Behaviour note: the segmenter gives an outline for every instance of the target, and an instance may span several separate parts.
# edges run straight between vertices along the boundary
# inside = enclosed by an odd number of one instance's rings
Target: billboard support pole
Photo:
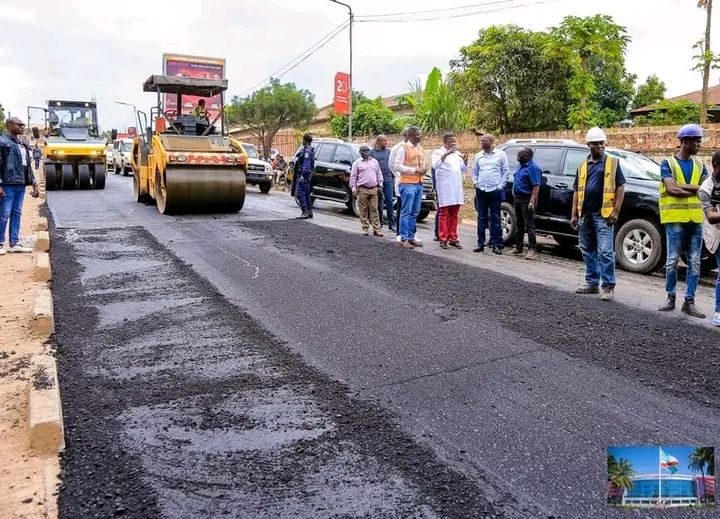
[[[347,7],[349,12],[349,74],[350,78],[348,124],[348,141],[352,141],[352,111],[353,107],[352,102],[353,74],[353,29],[354,17],[351,6],[337,0],[329,0],[332,2]]]

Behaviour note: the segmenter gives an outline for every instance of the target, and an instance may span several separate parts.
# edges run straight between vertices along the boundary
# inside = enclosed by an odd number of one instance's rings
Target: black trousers
[[[529,210],[530,197],[524,197],[516,196],[514,202],[516,230],[515,231],[515,248],[522,250],[524,245],[524,235],[527,230],[529,244],[529,250],[537,250],[537,244],[535,224],[535,212]]]

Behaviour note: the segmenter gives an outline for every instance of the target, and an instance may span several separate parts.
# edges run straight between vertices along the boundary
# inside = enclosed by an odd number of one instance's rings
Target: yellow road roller
[[[30,110],[43,110],[45,123],[44,138],[42,138],[38,127],[32,129],[36,142],[44,142],[43,149],[46,190],[65,189],[103,189],[105,185],[106,162],[105,158],[106,140],[100,135],[97,117],[97,107],[95,102],[83,101],[51,100],[47,102],[47,108],[28,107],[28,120],[30,120]]]
[[[223,115],[224,95],[228,85],[227,80],[200,79],[152,74],[143,84],[143,91],[157,93],[157,105],[148,113],[137,111],[138,127],[146,129],[134,138],[131,161],[134,179],[134,197],[137,202],[155,202],[161,214],[203,212],[238,212],[243,206],[245,198],[247,166],[248,160],[241,147],[234,144],[227,135]],[[222,100],[214,120],[202,109],[183,114],[183,95],[209,99],[219,94]],[[176,96],[177,110],[164,110],[164,96]]]

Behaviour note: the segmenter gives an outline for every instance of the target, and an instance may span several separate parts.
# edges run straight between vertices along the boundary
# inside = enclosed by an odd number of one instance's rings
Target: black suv
[[[615,245],[617,260],[622,269],[639,273],[650,273],[663,266],[665,259],[665,239],[660,222],[658,205],[660,176],[659,165],[647,157],[632,152],[606,147],[606,153],[618,158],[626,180],[625,196],[616,230]],[[587,146],[571,141],[515,140],[497,146],[506,152],[511,172],[515,172],[517,165],[517,152],[525,146],[534,150],[534,159],[542,171],[542,180],[536,212],[536,225],[538,233],[552,236],[560,246],[573,247],[578,243],[577,232],[570,227],[570,220],[575,176],[580,163],[590,154]],[[512,183],[508,183],[501,211],[504,240],[506,244],[514,243],[515,215],[513,206]]]
[[[315,150],[315,166],[311,179],[311,201],[318,199],[329,200],[344,203],[355,215],[359,215],[356,199],[352,194],[349,183],[352,163],[360,157],[359,145],[350,143],[337,139],[320,138],[313,141],[313,146]],[[423,221],[434,208],[435,195],[432,185],[431,175],[428,173],[423,180],[423,196],[421,210],[416,221]],[[301,148],[299,148],[289,165],[288,170],[289,181],[292,181],[291,195],[295,198],[296,190],[293,172],[295,157]]]

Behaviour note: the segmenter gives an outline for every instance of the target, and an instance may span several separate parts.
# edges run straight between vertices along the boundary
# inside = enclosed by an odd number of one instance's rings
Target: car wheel
[[[641,219],[635,219],[627,222],[620,227],[615,238],[615,246],[618,263],[622,269],[632,272],[645,274],[653,272],[661,266],[663,251],[663,244],[660,231],[652,222]]]
[[[425,220],[429,216],[430,212],[430,210],[424,209],[426,210],[421,210],[418,214],[416,218],[416,222],[421,222]]]
[[[272,187],[272,183],[270,182],[266,182],[264,183],[260,183],[259,186],[260,191],[265,194],[269,193]]]
[[[357,198],[354,194],[350,193],[350,199],[346,204],[346,205],[350,211],[351,210],[356,217],[359,217],[360,215]]]
[[[502,235],[503,244],[510,245],[514,243],[516,224],[515,208],[510,203],[504,202],[501,205],[500,215]]]

